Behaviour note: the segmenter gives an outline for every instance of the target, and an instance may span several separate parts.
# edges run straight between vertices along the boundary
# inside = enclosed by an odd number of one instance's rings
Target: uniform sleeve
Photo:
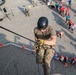
[[[56,36],[56,34],[55,30],[51,27],[50,28],[50,32],[51,36]]]
[[[35,26],[34,31],[34,36],[37,37],[36,35],[37,31],[37,28]]]
[[[34,29],[34,36],[36,34],[35,30],[37,29],[35,27]]]

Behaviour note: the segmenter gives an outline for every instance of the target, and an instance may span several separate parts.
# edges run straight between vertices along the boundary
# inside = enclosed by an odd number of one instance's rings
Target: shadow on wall
[[[67,37],[71,40],[75,41],[75,39],[71,34],[73,33],[70,33],[66,32],[63,28],[62,30]]]
[[[31,50],[34,49],[33,45],[34,43],[29,40],[25,39],[25,43],[21,43],[21,41],[20,43],[21,37],[15,35],[14,38],[14,43],[16,44],[23,45],[31,49]],[[26,41],[30,43],[26,44]]]
[[[19,10],[24,14],[26,14],[24,8],[18,6]]]
[[[71,35],[72,33],[69,34],[69,33],[62,29],[62,30],[65,34],[70,40],[70,43],[73,47],[74,45],[75,50],[76,48],[76,38],[73,37],[75,36]]]
[[[58,15],[54,12],[52,12],[53,16],[54,16],[54,20],[55,20],[57,24],[65,28],[66,28],[65,23],[65,21]]]
[[[32,0],[26,0],[29,2],[32,4]]]
[[[76,54],[67,52],[64,52],[61,50],[62,48],[65,49],[63,46],[59,45],[59,55],[69,56],[67,57],[72,58],[76,56]]]
[[[73,47],[74,45],[75,50],[76,48],[76,41],[71,41],[70,43]]]
[[[6,35],[1,33],[0,34],[0,43],[5,43],[9,40],[6,40]]]
[[[19,43],[18,40],[20,40],[20,37],[15,35],[14,37],[14,41],[15,43]]]
[[[46,4],[46,0],[39,0],[39,1],[40,4],[45,5]],[[26,0],[29,2],[33,5],[32,1],[34,1],[39,2],[37,0]]]
[[[10,41],[6,39],[6,35],[1,33],[0,34],[0,43],[4,43],[5,44],[10,42],[13,43],[20,45],[24,45],[32,50],[33,48],[34,50],[33,46],[34,42],[33,44],[29,39],[28,41],[29,43],[27,45],[25,41],[25,43],[18,42],[22,39],[20,39],[21,37],[15,35],[14,38],[14,42]],[[26,41],[26,39],[24,40]],[[11,38],[12,38],[12,37],[11,36]]]

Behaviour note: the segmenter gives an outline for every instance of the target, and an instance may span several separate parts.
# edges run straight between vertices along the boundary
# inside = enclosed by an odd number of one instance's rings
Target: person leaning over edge
[[[50,63],[54,55],[54,52],[52,48],[54,48],[54,47],[56,44],[56,34],[52,27],[50,26],[48,26],[48,19],[45,17],[40,17],[37,24],[37,27],[34,28],[35,41],[39,43],[39,45],[38,45],[35,43],[34,47],[36,51],[36,63],[38,64],[42,63],[44,71],[44,75],[50,75],[50,70],[51,68]]]

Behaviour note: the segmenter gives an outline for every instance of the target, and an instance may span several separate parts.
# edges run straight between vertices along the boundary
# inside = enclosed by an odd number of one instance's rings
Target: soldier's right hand
[[[39,45],[41,45],[45,44],[45,40],[39,39],[37,41]]]

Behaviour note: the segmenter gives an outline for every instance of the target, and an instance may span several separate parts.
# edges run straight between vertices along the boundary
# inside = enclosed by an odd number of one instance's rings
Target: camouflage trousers
[[[26,9],[25,7],[25,11],[26,15],[25,13],[26,17],[29,16],[30,16],[30,14],[29,9]]]
[[[36,63],[42,63],[43,66],[43,69],[44,69],[44,75],[50,75],[50,69],[51,69],[51,66],[50,63],[54,55],[54,51],[50,48],[50,46],[44,46],[44,48],[41,47],[39,50],[36,51]],[[46,48],[44,49],[44,48]]]

